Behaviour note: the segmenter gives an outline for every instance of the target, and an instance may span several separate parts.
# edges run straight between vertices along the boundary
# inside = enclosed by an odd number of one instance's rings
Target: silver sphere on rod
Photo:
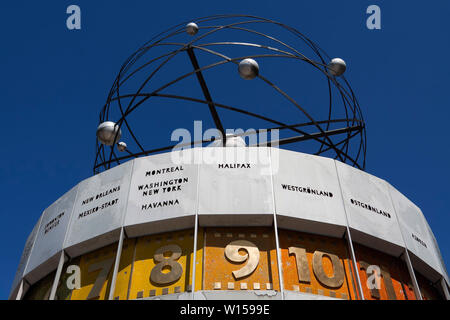
[[[117,147],[120,152],[124,152],[127,148],[127,144],[124,142],[122,141],[118,143],[117,146]]]
[[[191,22],[186,25],[186,31],[188,34],[193,36],[194,35],[198,33],[198,29],[199,29],[197,24],[193,22]]]
[[[339,76],[343,75],[346,70],[346,64],[344,60],[340,58],[333,58],[328,65],[328,69],[330,73],[334,76]]]
[[[110,146],[114,145],[120,138],[122,133],[118,125],[115,123],[111,121],[107,121],[102,123],[98,126],[96,133],[98,139],[102,144]]]
[[[239,64],[238,71],[241,77],[246,80],[250,80],[255,78],[259,73],[259,67],[258,63],[254,60],[250,58],[247,58],[242,60]]]

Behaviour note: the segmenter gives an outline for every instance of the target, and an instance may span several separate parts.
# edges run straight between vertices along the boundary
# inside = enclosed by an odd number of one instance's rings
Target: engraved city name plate
[[[58,253],[62,250],[64,241],[76,198],[78,185],[66,193],[44,211],[41,224],[39,229],[31,256],[25,272],[27,274],[33,272],[27,276],[32,280],[37,280],[56,268],[59,260]]]
[[[404,245],[401,233],[389,193],[387,183],[383,180],[367,173],[335,160],[341,186],[344,204],[346,211],[350,228],[352,228],[352,239],[355,241],[390,254],[398,255],[402,252]],[[367,234],[375,237],[377,238],[368,237]]]
[[[434,247],[433,241],[428,231],[427,223],[420,209],[412,202],[397,190],[389,184],[389,189],[392,199],[399,221],[400,226],[406,246],[413,254],[426,263],[441,274],[442,272],[437,253]]]
[[[17,294],[18,286],[23,276],[34,244],[39,227],[42,216],[41,216],[28,237],[26,241],[16,273],[13,281],[12,288],[10,295],[11,297],[15,298],[14,294]]]
[[[162,154],[136,159],[133,170],[130,189],[127,211],[125,219],[125,224],[127,235],[133,237],[148,234],[193,227],[197,203],[198,165],[194,163],[193,150],[185,150]]]
[[[271,181],[270,148],[238,147],[211,147],[202,149],[202,162],[200,166],[199,195],[199,218],[202,225],[237,225],[258,226],[271,225],[273,218],[273,197]]]
[[[332,236],[341,237],[346,229],[346,219],[338,180],[335,165],[332,159],[295,152],[273,148],[271,157],[274,183],[275,204],[279,227],[324,234]]]
[[[78,185],[78,192],[65,244],[69,255],[74,256],[99,248],[118,240],[123,220],[123,215],[126,209],[131,172],[133,162],[129,161],[85,180]]]

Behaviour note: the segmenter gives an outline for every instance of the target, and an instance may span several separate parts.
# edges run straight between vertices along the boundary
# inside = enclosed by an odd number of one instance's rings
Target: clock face
[[[191,229],[182,231],[142,237],[136,239],[133,267],[132,279],[129,289],[129,299],[136,299],[145,298],[168,294],[179,293],[190,291],[192,283],[193,257],[194,231]],[[202,232],[200,231],[198,240],[197,261],[198,283],[201,284],[202,255],[201,243],[203,243]]]
[[[280,229],[279,233],[280,257],[277,257],[275,230],[267,227],[222,227],[218,228],[199,228],[197,242],[195,290],[232,291],[247,290],[263,290],[280,291],[278,260],[281,261],[281,272],[285,292],[319,295],[323,297],[354,300],[359,298],[358,290],[357,273],[348,250],[347,243],[344,239],[328,237],[293,231]],[[194,229],[177,231],[127,239],[123,243],[114,290],[112,298],[116,300],[139,299],[149,298],[170,294],[184,294],[191,292],[194,266],[193,246],[194,242]],[[65,262],[57,288],[55,299],[90,300],[109,299],[118,242]],[[415,296],[412,284],[405,263],[400,259],[361,245],[354,245],[358,271],[365,299],[374,300],[414,300]],[[55,275],[53,272],[33,285],[26,293],[25,299],[44,300],[49,298]],[[423,277],[419,279],[419,284],[425,298],[435,298],[439,296]]]
[[[366,300],[414,300],[415,296],[413,288],[406,265],[402,260],[363,246],[355,244],[354,247],[358,265],[364,296]],[[374,272],[380,275],[378,284],[378,288],[371,288],[370,284],[375,282],[372,275]],[[379,268],[375,271],[371,270],[375,265]]]
[[[108,297],[109,288],[111,284],[112,273],[117,249],[117,244],[113,244],[82,256],[79,263],[80,277],[80,288],[76,288],[72,291],[71,300],[94,300],[101,299],[99,300],[107,299]]]
[[[282,259],[284,284],[285,290],[317,294],[335,298],[348,299],[355,299],[356,295],[356,287],[352,280],[354,272],[346,246],[346,240],[290,231],[280,231],[280,246]]]
[[[32,286],[26,293],[23,299],[26,300],[45,300],[49,299],[50,294],[52,286],[55,276],[56,272],[52,272]]]
[[[279,282],[275,240],[273,229],[269,228],[208,228],[205,233],[204,290],[275,290],[279,291]]]

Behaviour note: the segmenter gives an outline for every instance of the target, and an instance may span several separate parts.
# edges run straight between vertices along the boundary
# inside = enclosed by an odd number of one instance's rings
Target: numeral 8
[[[150,276],[150,281],[159,284],[168,284],[176,281],[180,279],[182,275],[183,269],[181,264],[176,261],[180,258],[182,253],[182,249],[178,245],[174,244],[170,244],[157,249],[154,255],[154,260],[158,262],[152,270]],[[167,268],[168,266],[171,270],[167,273],[163,273],[163,269]],[[169,252],[172,254],[166,258],[163,254]]]

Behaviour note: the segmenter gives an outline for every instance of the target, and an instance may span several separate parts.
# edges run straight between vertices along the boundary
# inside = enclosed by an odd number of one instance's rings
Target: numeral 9
[[[260,255],[259,249],[252,242],[245,240],[236,240],[228,244],[225,248],[225,254],[226,258],[233,262],[240,263],[247,261],[247,264],[242,268],[238,270],[232,272],[232,273],[236,279],[239,279],[249,275],[254,272],[257,267],[259,263]],[[241,255],[238,251],[242,249],[247,252],[245,255]]]

